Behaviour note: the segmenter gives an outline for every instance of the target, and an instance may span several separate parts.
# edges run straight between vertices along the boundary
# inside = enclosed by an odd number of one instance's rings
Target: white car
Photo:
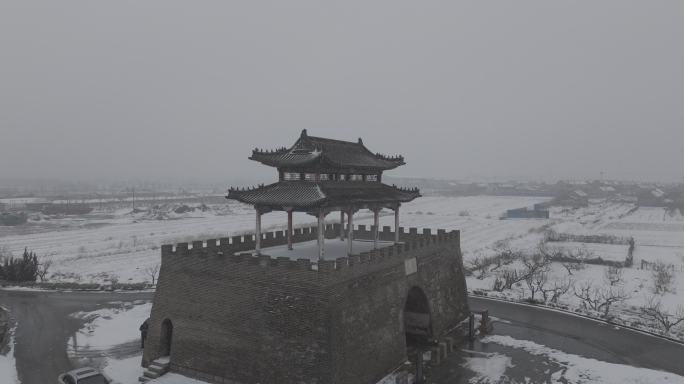
[[[58,384],[115,384],[115,382],[104,374],[93,368],[79,368],[63,374],[58,377]]]

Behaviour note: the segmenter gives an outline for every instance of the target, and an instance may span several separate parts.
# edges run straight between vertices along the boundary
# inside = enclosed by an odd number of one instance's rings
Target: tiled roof
[[[309,182],[280,182],[252,189],[238,190],[240,189],[230,189],[227,198],[237,200],[249,204],[256,205],[260,205],[304,207],[313,207],[325,200],[325,196],[317,184]]]
[[[298,167],[314,165],[341,168],[349,168],[379,170],[385,170],[392,169],[404,164],[404,160],[402,156],[391,157],[371,153],[363,144],[360,138],[358,142],[352,142],[308,136],[305,129],[295,144],[289,149],[283,148],[273,151],[254,150],[250,159],[257,161],[270,166],[281,167]]]
[[[237,200],[249,204],[276,207],[308,208],[330,206],[340,206],[404,202],[410,201],[420,196],[418,189],[402,189],[377,182],[330,181],[322,182],[292,181],[284,181],[252,189],[242,190],[230,189],[227,198]]]

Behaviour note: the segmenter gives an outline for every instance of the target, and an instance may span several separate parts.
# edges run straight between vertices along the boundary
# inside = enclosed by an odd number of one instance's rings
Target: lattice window
[[[372,174],[374,175],[366,175],[366,181],[375,182],[379,181],[378,180],[378,175]]]
[[[296,181],[301,180],[301,174],[299,173],[285,172],[283,176],[285,181]]]

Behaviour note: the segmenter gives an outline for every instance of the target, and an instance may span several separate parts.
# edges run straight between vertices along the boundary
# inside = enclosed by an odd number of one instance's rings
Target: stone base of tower
[[[459,231],[419,232],[412,227],[407,234],[400,228],[400,243],[356,255],[313,263],[309,260],[284,257],[254,256],[242,253],[254,248],[254,236],[237,237],[186,244],[162,247],[162,263],[142,365],[168,354],[172,371],[213,383],[252,384],[282,383],[353,384],[375,383],[406,359],[407,340],[438,338],[454,327],[467,316],[466,288],[461,257]],[[267,247],[286,241],[282,233],[263,234]],[[373,231],[362,226],[354,231],[355,239],[371,238]],[[307,241],[317,236],[315,229],[300,232],[297,241]],[[339,226],[325,226],[325,238],[335,238],[339,232]],[[380,236],[383,240],[394,240],[394,233],[385,228]]]

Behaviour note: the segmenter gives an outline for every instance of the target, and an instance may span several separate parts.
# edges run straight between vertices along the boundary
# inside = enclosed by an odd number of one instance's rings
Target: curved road
[[[111,302],[129,302],[139,300],[152,300],[153,292],[124,293],[102,292],[61,292],[0,290],[0,305],[8,309],[10,313],[11,324],[16,325],[14,351],[18,376],[22,384],[40,384],[55,383],[58,375],[75,367],[68,357],[66,349],[67,341],[83,326],[83,320],[70,317],[70,314],[81,311],[92,311],[118,305]]]
[[[472,310],[487,309],[496,320],[494,333],[531,341],[566,352],[609,362],[667,371],[684,376],[684,345],[572,315],[531,306],[515,304],[477,297],[469,297],[469,303]],[[69,360],[66,350],[67,341],[83,325],[81,320],[70,317],[73,312],[88,311],[117,306],[111,302],[127,302],[153,299],[153,292],[131,293],[12,291],[0,290],[0,305],[9,309],[11,319],[17,326],[15,333],[15,356],[19,378],[23,384],[42,384],[54,382],[57,374],[73,368],[73,362]],[[434,373],[433,378],[439,383],[446,382],[450,383],[467,382],[468,378],[460,367],[461,361],[456,353],[453,363],[440,366]],[[524,375],[529,377],[535,362],[530,360],[527,367],[521,365],[516,369],[525,370]],[[474,348],[484,352],[491,351],[492,346],[484,344]]]
[[[495,322],[494,334],[507,335],[517,339],[532,341],[561,351],[607,362],[665,371],[684,376],[684,344],[678,343],[624,328],[561,312],[532,306],[470,296],[469,303],[471,310],[489,309],[490,316],[503,320]]]

